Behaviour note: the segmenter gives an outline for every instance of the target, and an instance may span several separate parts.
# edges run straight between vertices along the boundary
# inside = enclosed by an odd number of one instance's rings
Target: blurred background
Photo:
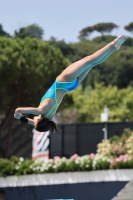
[[[45,0],[33,1],[23,1],[19,2],[16,0],[9,1],[5,0],[0,2],[0,85],[0,156],[1,158],[10,160],[12,156],[16,156],[16,159],[22,158],[31,160],[42,159],[46,161],[52,159],[56,156],[69,159],[74,155],[82,156],[99,153],[105,156],[116,156],[127,155],[132,157],[133,152],[132,139],[129,146],[125,147],[128,138],[132,137],[133,121],[133,17],[132,12],[133,2],[130,0],[122,2],[113,0],[111,1],[100,0],[102,1],[95,0],[91,2],[86,0],[78,1]],[[71,92],[65,96],[53,120],[58,124],[60,135],[54,134],[48,138],[49,133],[38,133],[29,125],[19,121],[14,118],[14,110],[18,107],[38,107],[41,98],[54,81],[57,76],[70,64],[86,56],[90,55],[120,35],[126,35],[128,38],[119,51],[114,53],[103,63],[92,69],[84,80],[76,90]],[[115,140],[113,147],[115,151],[106,152],[105,149],[110,148],[104,143],[109,141],[111,145]],[[103,150],[99,144],[104,145]],[[32,114],[27,116],[33,118]],[[1,175],[3,173],[1,168]]]

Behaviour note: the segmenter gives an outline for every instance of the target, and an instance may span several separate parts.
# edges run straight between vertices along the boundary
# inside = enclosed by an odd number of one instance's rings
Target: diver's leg
[[[97,64],[93,63],[89,65],[86,70],[85,70],[77,77],[80,82],[84,79],[89,72],[89,71]],[[112,52],[113,51],[107,51],[103,56],[103,58],[101,55],[101,61],[100,58],[98,64],[102,63],[105,59],[106,61],[106,58],[108,58]]]
[[[120,36],[108,44],[104,47],[93,54],[82,59],[72,64],[65,69],[57,78],[58,81],[73,81],[78,77],[84,72],[88,69],[89,72],[91,68],[101,63],[107,59],[115,50],[119,49],[121,45],[126,39],[126,37],[124,36]]]

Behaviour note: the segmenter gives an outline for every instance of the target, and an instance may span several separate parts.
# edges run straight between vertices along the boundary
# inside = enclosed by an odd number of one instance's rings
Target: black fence
[[[104,138],[104,133],[103,129],[107,126],[107,138],[109,138],[114,135],[122,135],[123,131],[125,128],[129,128],[133,131],[133,122],[121,122],[119,123],[106,123],[108,124],[100,123],[89,123],[69,124],[63,124],[59,126],[59,131],[60,129],[61,136],[57,136],[55,133],[51,138],[50,147],[50,157],[52,158],[55,156],[66,157],[68,158],[75,153],[81,156],[84,155],[92,153],[96,153],[97,148],[97,144],[101,142]]]
[[[99,143],[104,139],[104,134],[103,129],[106,125],[103,123],[79,123],[77,124],[60,124],[59,127],[60,135],[55,134],[55,133],[51,136],[50,145],[49,150],[50,148],[50,158],[53,158],[55,156],[65,157],[69,158],[71,156],[76,153],[77,154],[81,156],[84,155],[92,153],[96,153],[97,145]],[[10,149],[10,156],[14,155],[19,157],[30,158],[31,158],[32,150],[32,131],[33,127],[27,124],[23,123],[22,124],[19,120],[15,120],[14,122],[14,126],[12,138],[12,141]],[[122,122],[118,123],[107,123],[107,130],[108,138],[109,138],[114,135],[120,135],[124,132],[122,131],[126,128],[130,128],[132,131],[133,129],[133,122]],[[7,128],[1,133],[0,144],[0,157],[4,157],[6,150],[8,142],[8,125]]]

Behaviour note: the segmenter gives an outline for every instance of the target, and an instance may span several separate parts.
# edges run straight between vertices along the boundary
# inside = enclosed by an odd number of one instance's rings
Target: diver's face
[[[42,115],[38,115],[40,116],[35,116],[34,119],[34,126],[36,127],[38,122],[42,120],[43,116],[42,118]]]

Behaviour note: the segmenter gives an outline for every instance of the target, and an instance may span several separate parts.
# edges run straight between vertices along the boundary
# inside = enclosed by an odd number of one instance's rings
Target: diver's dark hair
[[[51,135],[55,130],[58,134],[59,133],[56,123],[51,120],[47,119],[49,118],[43,117],[43,119],[37,123],[36,127],[34,128],[39,132],[43,132],[50,131]]]

